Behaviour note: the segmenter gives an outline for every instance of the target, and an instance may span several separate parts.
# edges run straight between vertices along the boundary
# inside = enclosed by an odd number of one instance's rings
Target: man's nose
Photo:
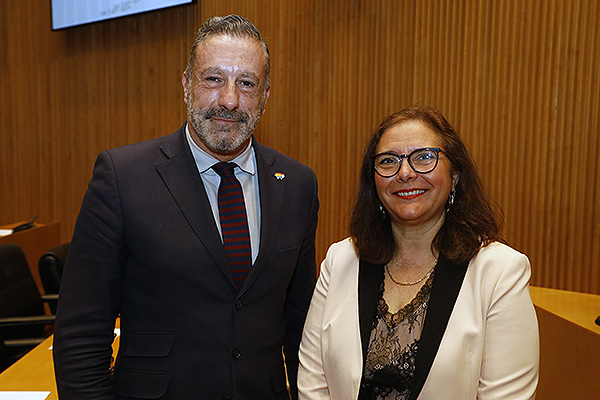
[[[229,81],[223,86],[219,98],[219,106],[231,111],[237,109],[239,106],[239,96],[240,98],[239,90],[235,82]]]

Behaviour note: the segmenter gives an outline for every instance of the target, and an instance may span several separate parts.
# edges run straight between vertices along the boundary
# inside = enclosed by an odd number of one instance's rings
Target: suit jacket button
[[[235,360],[239,359],[241,356],[241,352],[237,349],[233,349],[232,352],[232,358]]]
[[[238,310],[242,308],[243,306],[243,302],[241,300],[237,300],[235,303],[235,308]]]

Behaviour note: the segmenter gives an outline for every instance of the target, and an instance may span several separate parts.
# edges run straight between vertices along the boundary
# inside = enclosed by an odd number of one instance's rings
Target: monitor
[[[52,31],[75,26],[140,13],[174,6],[191,3],[195,0],[51,0]]]

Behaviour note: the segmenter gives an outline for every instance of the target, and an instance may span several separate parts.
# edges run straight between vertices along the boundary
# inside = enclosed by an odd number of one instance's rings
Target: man
[[[99,155],[75,228],[62,283],[55,330],[54,351],[57,384],[61,400],[108,399],[219,399],[254,400],[287,399],[286,370],[292,398],[296,398],[297,351],[316,276],[314,243],[318,209],[317,184],[313,170],[257,142],[251,135],[263,112],[270,92],[268,48],[257,29],[246,19],[233,15],[207,19],[196,37],[182,81],[189,122],[169,136],[106,151]],[[120,314],[120,347],[112,375],[109,369],[115,319]],[[235,213],[241,213],[233,223],[228,218],[223,190],[234,190]]]

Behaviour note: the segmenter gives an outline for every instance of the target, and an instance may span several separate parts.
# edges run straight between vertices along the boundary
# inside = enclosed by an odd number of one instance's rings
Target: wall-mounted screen
[[[184,4],[192,3],[195,0],[51,0],[52,29],[56,30],[73,26],[140,13]]]

